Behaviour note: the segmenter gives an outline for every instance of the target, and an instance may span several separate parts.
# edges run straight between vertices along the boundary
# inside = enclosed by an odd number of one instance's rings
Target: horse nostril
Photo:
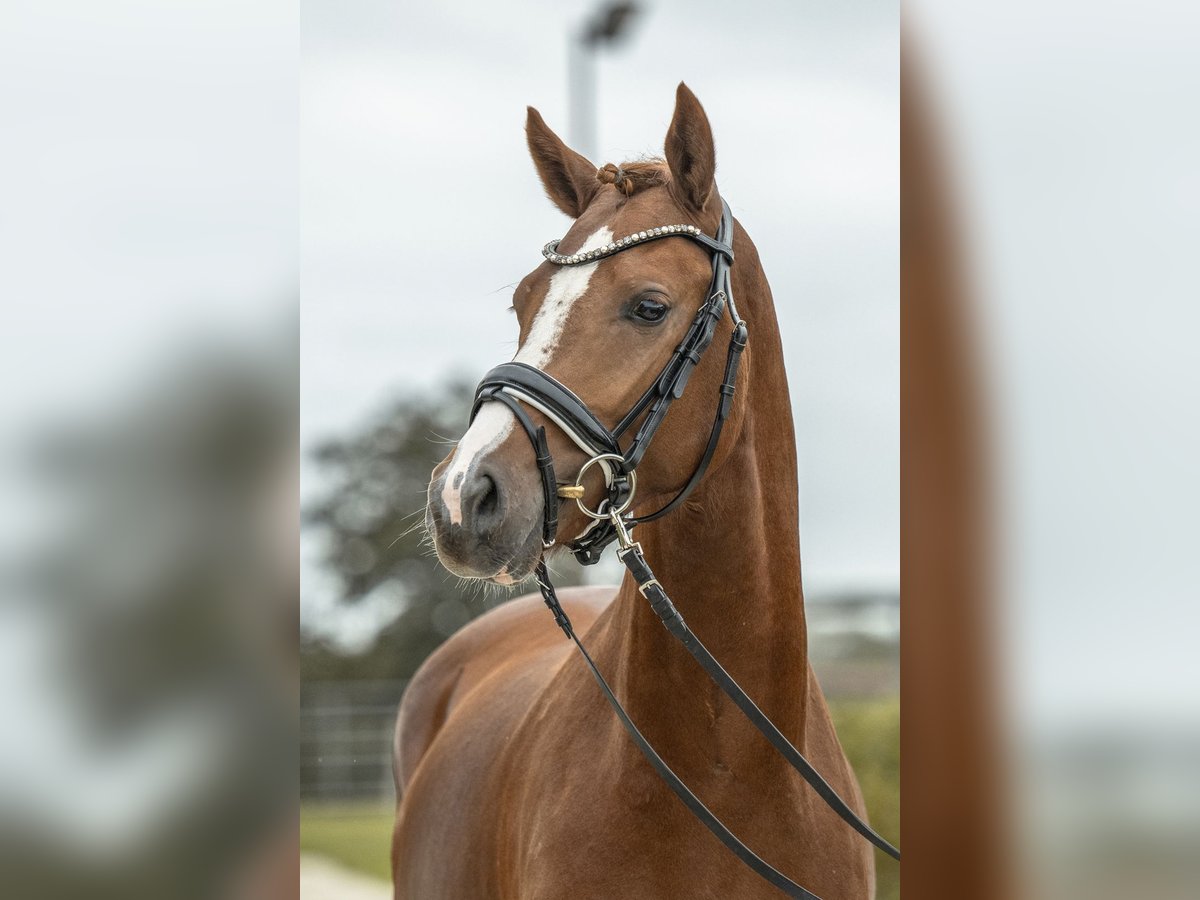
[[[480,473],[478,477],[480,482],[475,507],[475,515],[480,524],[495,517],[499,504],[499,492],[495,482],[490,475]]]
[[[491,533],[501,524],[504,514],[503,498],[498,482],[486,472],[477,472],[468,477],[467,483],[464,487],[462,498],[464,514],[464,526],[479,537],[484,537]]]

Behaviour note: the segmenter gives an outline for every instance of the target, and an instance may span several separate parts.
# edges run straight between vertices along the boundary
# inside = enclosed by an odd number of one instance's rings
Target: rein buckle
[[[609,518],[615,530],[620,550],[624,551],[628,551],[635,548],[640,552],[640,544],[634,541],[631,536],[622,515],[617,510],[610,513]]]

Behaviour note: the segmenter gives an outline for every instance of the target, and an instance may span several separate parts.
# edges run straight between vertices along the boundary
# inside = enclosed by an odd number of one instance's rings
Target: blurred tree
[[[316,530],[324,542],[323,566],[334,575],[341,602],[354,605],[369,597],[394,607],[398,616],[382,629],[366,652],[350,655],[316,635],[302,635],[302,678],[306,681],[356,679],[407,678],[444,639],[474,618],[506,599],[510,593],[498,588],[467,585],[444,570],[436,558],[424,527],[425,496],[430,472],[449,450],[450,437],[460,435],[466,422],[473,390],[463,382],[454,382],[444,392],[403,396],[360,432],[320,444],[313,455],[328,484],[323,495],[305,510],[304,527]],[[561,580],[570,584],[572,572]]]

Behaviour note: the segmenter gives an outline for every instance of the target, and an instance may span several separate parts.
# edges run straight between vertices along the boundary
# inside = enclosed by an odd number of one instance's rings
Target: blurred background
[[[988,700],[1003,715],[1004,799],[1011,807],[1024,871],[1023,893],[1043,897],[1195,897],[1200,891],[1200,667],[1195,509],[1200,505],[1200,379],[1196,363],[1200,186],[1200,119],[1191,114],[1200,77],[1200,13],[1194,4],[1162,0],[1125,8],[1064,0],[986,8],[936,0],[906,4],[905,81],[913,74],[941,152],[940,180],[958,214],[960,246],[970,272],[968,361],[986,384],[979,408],[985,414],[991,475],[993,583],[984,633],[997,666],[998,695]],[[943,653],[933,641],[913,640],[914,652]]]
[[[0,892],[9,897],[178,898],[295,896],[296,890],[296,474],[298,291],[297,15],[292,4],[188,0],[163,5],[136,0],[51,0],[0,5],[0,377],[0,712]]]
[[[396,701],[424,656],[463,624],[511,595],[467,587],[441,569],[422,540],[424,493],[430,470],[465,429],[470,393],[482,373],[515,353],[517,328],[509,308],[512,289],[540,260],[540,247],[570,225],[545,197],[524,143],[525,106],[535,105],[560,135],[597,165],[661,154],[679,80],[688,82],[708,111],[716,137],[719,188],[757,244],[775,295],[787,355],[801,465],[801,544],[814,657],[870,796],[873,817],[885,831],[898,832],[899,427],[899,10],[892,2],[811,3],[625,2],[464,3],[413,8],[390,0],[347,4],[305,3],[302,27],[302,329],[301,794],[306,896],[315,897],[328,860],[385,878],[393,798],[389,755]],[[617,583],[622,572],[611,564],[587,570],[565,561],[562,582]],[[893,864],[881,896],[898,895]]]

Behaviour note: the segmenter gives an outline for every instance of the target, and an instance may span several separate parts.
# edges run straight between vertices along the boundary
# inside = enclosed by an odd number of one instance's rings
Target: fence
[[[397,708],[406,681],[349,681],[308,683],[301,690],[300,717],[300,800],[321,802],[369,800],[390,802],[394,797],[391,763],[391,748]]]

